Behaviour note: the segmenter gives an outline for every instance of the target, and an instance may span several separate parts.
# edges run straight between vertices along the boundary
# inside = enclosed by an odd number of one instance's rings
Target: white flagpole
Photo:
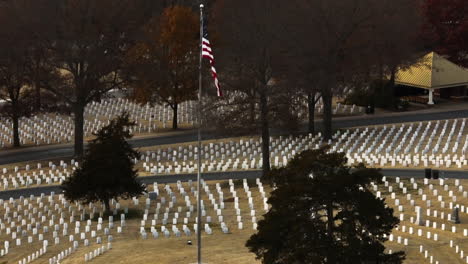
[[[197,231],[197,256],[198,264],[202,264],[201,259],[201,223],[202,225],[201,216],[201,182],[200,184],[201,176],[201,158],[202,154],[201,141],[201,131],[202,121],[201,117],[202,117],[201,113],[202,103],[202,57],[203,47],[202,43],[203,39],[203,4],[200,4],[200,45],[199,68],[199,80],[198,103],[198,110],[197,108],[198,114],[198,161],[197,184]]]

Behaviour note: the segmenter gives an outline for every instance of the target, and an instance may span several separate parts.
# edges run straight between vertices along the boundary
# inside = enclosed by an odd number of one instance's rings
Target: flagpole
[[[201,182],[200,184],[201,178],[201,158],[202,154],[201,141],[201,131],[202,121],[201,117],[202,105],[202,51],[203,47],[202,43],[203,39],[203,4],[200,4],[200,44],[199,67],[199,80],[198,103],[198,107],[197,111],[198,117],[198,161],[197,184],[197,231],[197,258],[198,264],[202,264],[201,259],[201,223],[202,225],[201,216]]]

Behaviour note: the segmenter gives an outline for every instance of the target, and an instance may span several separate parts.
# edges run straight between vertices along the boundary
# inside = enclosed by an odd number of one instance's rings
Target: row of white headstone
[[[143,105],[138,104],[127,99],[116,98],[102,100],[100,103],[94,101],[85,108],[84,136],[88,137],[110,122],[109,121],[124,111],[127,111],[130,115],[131,119],[135,121],[136,126],[130,129],[134,133],[151,133],[161,128],[169,127],[173,117],[172,109],[162,105],[158,104],[151,106],[149,104]],[[48,114],[41,114],[31,117],[24,117],[19,119],[19,134],[21,144],[30,144],[37,145],[72,142],[74,133],[74,123],[73,118],[69,115],[65,115],[50,113]],[[193,114],[195,105],[194,101],[186,101],[179,105],[177,114],[178,118],[178,123],[193,126],[196,121]],[[0,119],[0,148],[8,147],[12,145],[13,141],[13,127],[12,122],[8,119]]]
[[[89,240],[85,238],[87,234],[96,239],[97,245],[102,242],[97,232],[101,231],[104,237],[113,228],[114,216],[109,217],[109,228],[103,228],[104,218],[99,217],[96,226],[96,230],[91,230],[92,223],[91,219],[78,221],[74,219],[76,215],[84,216],[86,212],[97,213],[97,207],[91,204],[86,206],[68,203],[61,195],[56,195],[52,193],[51,196],[42,195],[38,197],[31,196],[27,198],[22,197],[18,200],[12,199],[5,201],[0,200],[0,210],[4,216],[1,222],[4,226],[0,231],[10,228],[26,227],[25,231],[34,233],[34,225],[38,230],[35,218],[41,219],[40,224],[57,232],[52,236],[55,246],[59,238],[59,231],[67,230],[74,222],[76,235],[81,234],[84,246],[89,246]],[[453,186],[449,180],[440,179],[436,181],[424,179],[421,189],[413,177],[407,184],[398,177],[395,180],[396,188],[406,195],[407,200],[413,201],[410,205],[415,210],[401,210],[400,216],[401,222],[408,218],[403,212],[416,212],[416,221],[412,215],[409,223],[417,225],[422,221],[423,213],[422,206],[427,206],[425,215],[436,217],[451,208],[460,208],[461,213],[468,213],[468,207],[464,204],[455,204],[453,200],[449,202],[449,208],[442,206],[443,199],[433,203],[428,203],[430,196],[439,197],[444,191],[444,196],[455,197],[455,194],[465,192],[459,180],[453,180]],[[143,221],[147,221],[150,210],[157,211],[167,204],[165,216],[169,220],[169,213],[176,214],[183,214],[180,203],[185,204],[188,212],[190,212],[191,201],[195,201],[197,194],[191,181],[186,186],[178,181],[176,185],[177,191],[173,191],[170,185],[166,185],[161,189],[157,183],[149,186],[154,189],[143,197],[145,212]],[[264,189],[260,180],[256,178],[256,184],[259,196],[253,195],[247,180],[242,180],[242,186],[250,213],[246,215],[251,218],[255,230],[257,211],[256,213],[253,200],[256,196],[263,200],[264,210],[268,210]],[[204,205],[205,217],[210,206],[217,215],[221,211],[225,200],[224,190],[219,183],[215,185],[216,193],[211,193],[209,184],[202,182],[202,189],[212,206]],[[382,191],[389,192],[390,201],[399,207],[403,205],[399,203],[391,181],[384,176],[382,185],[373,184],[373,190],[381,195]],[[238,227],[243,228],[242,217],[247,216],[241,214],[240,199],[233,180],[229,180],[229,191],[234,202],[234,208]],[[72,253],[69,248],[48,261],[55,263]],[[401,236],[392,236],[388,238],[404,245],[409,245],[409,239]],[[223,233],[229,232],[227,219],[222,219],[220,226]],[[62,236],[67,236],[69,242],[73,242],[73,248],[78,247],[78,241],[74,239],[67,232]],[[425,238],[438,241],[440,235],[427,232]],[[398,229],[412,235],[413,225],[407,229],[405,224]],[[208,223],[204,223],[204,231],[210,235],[213,231]],[[416,206],[415,199],[419,201],[427,201],[421,206]],[[178,227],[174,224],[171,229],[177,236]],[[419,191],[413,195],[407,193],[411,188]],[[121,216],[121,227],[125,226],[125,215]],[[133,204],[138,206],[141,199],[133,199]],[[113,200],[110,204],[120,208],[120,204]],[[188,230],[188,221],[181,230]],[[436,186],[440,186],[441,190],[435,194]],[[453,227],[448,229],[455,233],[458,229]],[[9,243],[4,243],[7,251],[10,247]],[[468,234],[466,228],[463,232],[465,238]],[[48,246],[47,240],[43,240],[44,246]],[[112,242],[112,238],[109,234],[108,243]],[[86,229],[80,233],[82,224]],[[67,220],[66,214],[70,215],[70,221]],[[422,236],[421,228],[417,232]],[[433,207],[440,203],[440,208]],[[427,221],[425,226],[430,227]],[[17,247],[24,246],[20,243]],[[41,212],[47,212],[44,216]],[[442,217],[443,221],[448,218]],[[441,225],[437,224],[434,229]],[[167,233],[165,228],[162,232]],[[436,210],[441,210],[439,214]],[[197,230],[195,225],[193,230]],[[93,252],[93,257],[97,256]],[[58,220],[59,224],[54,223]]]
[[[73,171],[77,168],[79,164],[72,159],[69,166],[65,161],[61,160],[59,165],[56,165],[52,162],[48,162],[48,170],[43,167],[41,163],[36,163],[36,169],[32,169],[33,166],[29,165],[30,164],[25,165],[23,170],[20,169],[20,167],[16,166],[11,170],[3,167],[0,171],[0,185],[4,190],[9,189],[14,189],[22,187],[28,187],[32,185],[53,184],[62,183],[66,178],[70,176]]]
[[[338,102],[337,102],[332,109],[332,113],[335,115],[351,115],[360,114],[364,113],[365,108],[361,106],[358,106],[354,104],[353,105],[349,105]],[[302,100],[299,99],[299,104],[302,107],[298,107],[298,111],[297,114],[299,118],[304,117],[304,119],[306,119],[308,115],[308,105],[307,98],[301,98]],[[320,98],[318,100],[316,103],[314,109],[316,113],[323,114],[324,108],[323,101],[322,97],[318,97],[320,96],[318,95],[315,96]]]
[[[332,151],[345,152],[350,165],[363,162],[371,166],[386,167],[426,167],[433,166],[437,168],[461,168],[468,165],[468,160],[464,154],[468,146],[468,135],[465,129],[465,119],[461,121],[454,120],[449,135],[444,132],[448,129],[439,126],[440,121],[435,122],[435,126],[430,122],[426,123],[426,132],[430,127],[434,131],[429,137],[426,133],[420,134],[418,129],[413,129],[414,124],[400,126],[398,130],[394,124],[390,130],[387,126],[371,128],[350,130],[342,132],[338,131],[333,135],[334,141],[322,142],[319,134],[315,137],[311,135],[305,136],[271,138],[271,162],[273,166],[278,167],[284,166],[296,154],[303,150],[320,147],[324,143],[329,143]],[[219,171],[261,168],[261,141],[257,137],[247,140],[242,140],[238,143],[233,141],[217,143],[211,143],[204,146],[202,158],[205,160],[201,167],[207,171]],[[191,173],[197,170],[196,160],[198,153],[196,145],[189,145],[176,148],[158,149],[141,157],[144,162],[143,167],[146,171],[157,174],[176,173]],[[457,143],[464,136],[466,144],[462,147]],[[448,121],[444,121],[444,127],[448,126]],[[459,131],[455,138],[454,131]],[[419,148],[425,143],[424,149]],[[418,125],[422,128],[422,122]]]
[[[189,222],[193,222],[193,228],[195,235],[197,231],[197,220],[195,208],[191,201],[196,201],[198,194],[191,181],[187,182],[187,192],[182,183],[179,180],[176,184],[177,192],[173,191],[169,185],[165,185],[161,191],[156,181],[152,186],[153,191],[149,192],[145,201],[145,211],[142,217],[139,232],[142,239],[147,239],[147,221],[151,221],[150,232],[155,239],[161,237],[156,227],[161,219],[160,233],[166,238],[170,237],[172,232],[175,237],[180,237],[183,232],[187,236],[191,236],[192,232],[188,226]],[[201,187],[212,206],[207,206],[204,199],[201,200],[201,213],[205,233],[210,235],[214,232],[210,226],[213,220],[211,216],[215,215],[222,232],[226,234],[230,231],[227,221],[234,221],[225,217],[224,211],[226,209],[224,191],[219,183],[215,183],[216,194],[212,193],[208,184],[202,180]],[[257,213],[254,207],[254,201],[251,190],[246,179],[242,181],[246,197],[247,204],[250,211],[248,215],[252,221],[252,228],[256,231],[257,225]],[[232,195],[234,206],[236,220],[238,229],[243,229],[242,214],[238,195],[235,186],[234,182],[231,178],[229,181],[229,191]],[[265,212],[268,211],[267,197],[261,181],[257,178],[256,183],[259,193],[262,198],[262,202]],[[182,233],[177,226],[180,222],[178,219],[184,215],[182,229]],[[149,216],[152,205],[155,205],[153,219],[149,220]],[[162,218],[160,216],[160,210],[166,205]],[[140,204],[137,199],[133,199],[134,205]],[[173,223],[170,229],[165,227],[170,223]],[[176,200],[179,195],[182,200]],[[172,215],[172,221],[170,221],[170,215]],[[182,204],[186,207],[176,205]]]
[[[34,252],[25,257],[20,259],[19,263],[25,264],[34,261],[45,253],[49,244],[49,240],[53,241],[53,245],[62,245],[66,243],[70,243],[70,247],[60,252],[56,256],[49,258],[49,263],[58,263],[72,253],[81,243],[85,246],[91,245],[90,239],[94,239],[98,245],[102,243],[102,236],[107,237],[108,243],[112,241],[111,230],[115,228],[113,220],[113,216],[109,216],[108,226],[106,227],[102,217],[98,217],[97,225],[93,225],[92,219],[94,214],[103,215],[103,209],[93,204],[83,205],[77,203],[71,204],[64,198],[62,194],[56,196],[53,192],[48,196],[42,194],[38,198],[32,195],[28,198],[21,197],[18,199],[0,200],[0,214],[4,216],[0,220],[0,236],[4,239],[3,243],[3,247],[0,251],[0,257],[8,256],[12,247],[18,248],[23,247],[31,247],[36,241],[43,244],[40,250]],[[117,227],[117,233],[121,233],[122,229],[125,225],[125,215],[121,214],[121,225]],[[22,243],[22,237],[27,237],[27,243]],[[117,201],[112,201],[112,205],[117,205]],[[75,225],[74,229],[71,228],[72,224]],[[14,243],[9,243],[11,238]],[[128,212],[127,208],[124,212]]]
[[[43,247],[24,258],[18,261],[18,264],[26,264],[34,261],[46,253],[47,253],[47,245],[48,244],[44,243]],[[5,255],[3,254],[2,253],[0,257],[2,257]]]
[[[450,248],[454,248],[455,253],[458,254],[459,254],[459,256],[462,260],[462,262],[464,258],[466,264],[467,262],[468,264],[468,255],[465,255],[465,252],[462,250],[461,250],[460,246],[455,244],[453,240],[450,240],[449,245]]]
[[[86,262],[90,261],[99,256],[103,254],[107,251],[113,248],[111,242],[108,242],[107,246],[102,245],[93,251],[90,252],[85,254],[84,257],[84,261]]]
[[[468,165],[468,161],[465,155],[460,153],[450,154],[437,153],[433,154],[411,153],[406,154],[401,150],[403,145],[417,148],[422,142],[426,142],[426,148],[435,146],[429,142],[434,141],[438,144],[451,147],[449,138],[442,137],[442,132],[435,128],[440,126],[435,122],[434,133],[429,137],[438,137],[431,140],[425,139],[424,132],[421,136],[413,130],[412,125],[403,125],[397,129],[394,124],[390,130],[386,127],[349,130],[343,132],[337,131],[334,136],[334,141],[330,141],[331,145],[331,151],[345,151],[349,165],[363,162],[371,166],[384,167],[404,167],[429,166],[453,168],[461,168]],[[222,141],[203,145],[202,164],[201,170],[205,172],[258,169],[262,167],[261,149],[261,140],[257,138]],[[134,161],[147,172],[153,174],[164,174],[195,173],[198,169],[197,162],[198,148],[195,143],[182,146],[163,148],[158,148],[153,151],[147,151],[141,156],[141,160]],[[4,189],[13,189],[32,185],[51,184],[56,184],[61,182],[72,173],[73,166],[68,166],[62,162],[60,166],[62,170],[58,171],[55,165],[49,166],[49,172],[39,169],[31,175],[27,172],[32,166],[26,164],[26,172],[20,173],[16,167],[13,173],[4,168],[0,175],[0,186]],[[324,143],[320,134],[314,136],[310,134],[294,137],[271,137],[271,164],[275,167],[285,166],[295,154],[307,149],[316,149]],[[459,131],[456,140],[465,133],[464,126],[465,120],[458,122],[454,120],[451,131]],[[413,135],[409,145],[406,139],[411,132]],[[418,143],[414,145],[410,144],[413,138],[418,139]],[[432,127],[431,122],[427,122],[426,129]],[[448,127],[448,121],[443,124]],[[468,134],[464,137],[468,139]],[[422,122],[418,126],[422,126]],[[385,149],[385,153],[381,153]]]
[[[202,164],[202,170],[210,172],[217,171],[256,169],[262,168],[262,159],[258,157],[260,150],[260,142],[252,138],[248,140],[232,141],[225,143],[209,143],[204,147],[205,159]],[[61,160],[58,166],[49,161],[48,170],[39,163],[34,166],[29,164],[25,166],[23,170],[17,166],[12,169],[4,168],[0,170],[0,188],[7,189],[13,189],[35,185],[60,183],[70,176],[73,171],[78,165],[73,159],[69,165]],[[138,166],[142,166],[145,170],[154,174],[163,174],[192,173],[196,171],[198,165],[194,161],[197,157],[198,148],[192,145],[182,147],[162,149],[152,152],[147,152],[142,156],[140,161],[135,160],[136,163],[141,162]],[[272,154],[272,164],[275,166],[281,166],[286,163],[295,154],[305,149],[319,146],[313,142],[318,142],[319,136],[306,135],[298,138],[292,137],[286,137],[272,138],[271,150]],[[239,158],[224,160],[226,156],[234,156]],[[179,159],[188,161],[177,162]],[[280,162],[279,155],[283,155]],[[152,163],[155,159],[158,163]]]
[[[113,118],[122,112],[127,111],[136,123],[136,127],[130,129],[135,133],[150,133],[156,131],[157,128],[167,128],[173,118],[173,112],[171,108],[161,104],[149,105],[150,104],[142,105],[123,98],[112,98],[105,99],[100,102],[92,102],[85,108],[84,135],[86,137],[90,136],[109,122]],[[73,118],[69,115],[52,114],[39,114],[29,118],[20,118],[19,127],[20,144],[29,144],[38,145],[58,143],[67,143],[73,141],[74,125]],[[177,114],[179,123],[186,124],[192,126],[196,123],[195,112],[195,101],[186,101],[179,105]],[[0,119],[0,148],[11,146],[13,139],[13,133],[12,122],[8,119]],[[364,108],[354,105],[351,106],[337,103],[333,110],[333,114],[353,114],[362,113]],[[315,105],[317,113],[323,113],[323,102],[321,100]],[[308,115],[299,111],[299,117]]]
[[[373,165],[380,166],[401,166],[405,167],[412,166],[426,166],[445,167],[449,168],[453,167],[460,168],[467,165],[467,161],[465,154],[468,148],[468,134],[465,127],[466,119],[456,119],[452,121],[432,121],[425,123],[417,123],[404,124],[400,126],[395,125],[353,130],[347,130],[343,133],[337,132],[338,141],[332,144],[332,150],[346,153],[350,163],[363,162]],[[430,135],[428,131],[433,131]],[[425,127],[423,132],[420,131]],[[463,146],[460,142],[464,142]]]
[[[443,211],[456,208],[462,213],[468,214],[468,206],[465,204],[453,204],[458,199],[454,199],[456,192],[463,193],[465,202],[466,200],[466,191],[464,191],[459,179],[453,180],[453,186],[457,191],[455,192],[448,184],[449,180],[441,179],[431,181],[427,179],[423,180],[423,188],[419,188],[413,177],[409,180],[410,188],[406,187],[399,177],[395,177],[395,181],[397,187],[404,197],[406,195],[406,200],[410,201],[410,206],[414,208],[414,212],[416,213],[416,217],[410,216],[409,221],[410,225],[423,226],[434,229],[435,232],[438,230],[443,232],[448,231],[453,233],[457,233],[457,228],[455,224],[447,229],[445,225],[454,219],[449,213]],[[388,191],[391,200],[387,200],[387,203],[392,203],[399,208],[400,216],[400,221],[405,221],[408,217],[405,215],[403,207],[398,199],[391,183],[384,176],[383,181],[383,190],[379,192],[379,186],[373,183],[373,189],[376,193],[377,197],[382,197],[382,191]],[[424,236],[422,229],[417,229],[412,226],[408,227],[402,223],[396,229],[408,234],[425,238],[429,240],[439,241],[439,234],[426,231]],[[423,206],[418,206],[414,204],[416,199],[426,205],[426,216],[436,218],[439,216],[441,220],[446,221],[443,223],[438,223],[437,221],[428,219],[424,221]],[[445,196],[452,198],[449,204],[449,208],[445,208],[445,202],[443,199],[442,192],[445,192]],[[420,252],[424,254],[425,258],[430,258],[432,264],[433,258],[426,249],[423,253],[422,246]],[[407,193],[409,189],[419,190],[414,196]],[[463,237],[468,237],[468,229],[463,229],[462,233]],[[431,203],[430,196],[437,197],[437,203]],[[439,192],[436,188],[436,184],[444,189]],[[395,241],[394,237],[391,233],[388,240]],[[429,194],[424,193],[426,189],[429,189]],[[440,208],[433,208],[438,203]],[[463,259],[463,252],[460,257]]]
[[[422,244],[421,246],[420,244],[419,249],[419,253],[423,254],[425,259],[429,259],[429,263],[439,264],[439,261],[435,260],[432,254],[431,256],[430,253],[427,249],[425,250]]]

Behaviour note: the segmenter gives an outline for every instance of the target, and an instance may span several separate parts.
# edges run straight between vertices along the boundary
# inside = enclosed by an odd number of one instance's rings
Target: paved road
[[[61,189],[57,186],[46,186],[42,187],[38,187],[16,190],[4,191],[0,191],[0,199],[18,198],[21,196],[27,197],[31,195],[38,196],[42,193],[46,194],[50,194],[50,192],[60,193]],[[261,177],[261,171],[240,171],[236,172],[224,172],[203,174],[202,178],[205,180],[216,180],[239,179],[253,179]],[[186,182],[190,180],[196,181],[198,175],[194,174],[178,174],[176,175],[150,176],[138,178],[145,184],[151,184],[155,181],[159,183],[173,183],[179,181]],[[410,169],[382,169],[382,175],[390,177],[405,177],[424,178],[424,170]],[[440,178],[449,178],[468,179],[468,171],[461,171],[463,170],[456,171],[450,170],[452,171],[440,171]]]
[[[353,120],[349,119],[336,121],[333,125],[335,129],[348,127],[359,126],[375,125],[396,123],[407,122],[424,121],[435,120],[441,120],[459,118],[464,118],[468,117],[468,109],[466,110],[461,110],[442,112],[423,113],[419,113],[415,112],[406,114],[402,113],[401,115],[377,116],[373,116],[371,115],[366,118],[362,118]]]
[[[395,123],[434,120],[439,120],[468,117],[468,110],[451,111],[432,113],[421,113],[415,112],[401,115],[381,116],[368,116],[364,117],[334,119],[333,124],[334,129],[361,126]],[[18,162],[37,160],[47,160],[56,158],[69,157],[73,156],[73,146],[69,145],[59,145],[55,146],[50,146],[26,148],[14,151],[0,151],[0,165]],[[196,141],[197,137],[196,131],[189,130],[175,135],[154,137],[150,138],[136,138],[129,141],[135,147],[142,147],[185,142]],[[222,138],[224,136],[212,133],[204,135],[204,139]],[[322,126],[319,119],[316,123],[316,128],[320,130]],[[274,131],[273,134],[278,134],[278,131]],[[307,130],[304,125],[303,131]]]
[[[48,160],[56,158],[69,157],[73,156],[73,147],[70,143],[66,145],[43,146],[39,147],[30,147],[22,149],[10,151],[0,151],[0,165],[33,160]],[[168,144],[195,141],[197,140],[197,134],[192,129],[176,135],[152,137],[150,138],[136,138],[129,141],[135,148],[148,146]],[[210,136],[212,139],[214,136]]]
[[[382,173],[384,176],[395,177],[407,177],[420,178],[424,178],[425,174],[424,170],[420,169],[382,169]],[[439,178],[443,178],[468,179],[468,170],[439,170]]]
[[[31,195],[38,196],[42,193],[46,194],[50,194],[50,192],[61,193],[61,190],[59,186],[45,186],[43,187],[38,187],[16,190],[0,191],[0,198],[5,200],[11,197],[18,198],[22,196],[26,197]],[[212,180],[240,179],[252,179],[257,178],[261,176],[261,171],[242,171],[238,172],[227,172],[213,173],[203,174],[202,177],[205,181]],[[139,178],[143,183],[148,184],[152,184],[153,182],[164,183],[173,183],[179,180],[185,182],[190,180],[195,181],[197,180],[197,174],[179,174],[175,175],[153,176],[148,176]]]

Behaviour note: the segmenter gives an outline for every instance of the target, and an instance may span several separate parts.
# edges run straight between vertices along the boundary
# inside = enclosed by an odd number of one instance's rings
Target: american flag
[[[213,56],[211,45],[208,39],[208,34],[207,30],[206,23],[204,23],[203,27],[202,48],[202,58],[206,58],[210,61],[212,77],[213,77],[215,86],[216,86],[218,96],[223,96],[222,91],[221,91],[217,74],[215,67],[214,54]]]

